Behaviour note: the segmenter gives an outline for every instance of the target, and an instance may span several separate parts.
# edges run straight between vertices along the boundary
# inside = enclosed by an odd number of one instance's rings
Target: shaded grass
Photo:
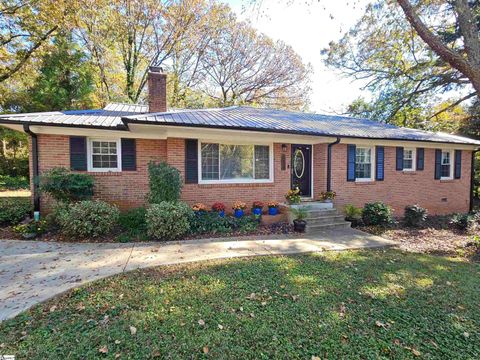
[[[18,358],[38,359],[113,358],[144,359],[149,358],[205,358],[260,359],[274,358],[309,359],[313,356],[333,358],[451,358],[474,359],[480,357],[480,299],[480,266],[456,259],[404,253],[395,250],[381,251],[370,250],[295,256],[236,259],[140,270],[113,277],[70,292],[0,325],[1,354],[16,354]],[[131,326],[137,329],[132,336]]]

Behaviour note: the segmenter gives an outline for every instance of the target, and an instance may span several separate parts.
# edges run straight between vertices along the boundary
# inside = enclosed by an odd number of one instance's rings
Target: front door
[[[291,188],[294,189],[298,187],[300,190],[300,195],[304,197],[311,197],[311,157],[312,145],[305,145],[293,144],[291,147]]]

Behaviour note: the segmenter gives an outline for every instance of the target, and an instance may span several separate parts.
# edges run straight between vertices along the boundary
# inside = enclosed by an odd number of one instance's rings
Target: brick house
[[[6,115],[0,116],[0,125],[30,134],[30,160],[31,178],[53,167],[68,167],[75,171],[92,173],[96,181],[95,197],[118,204],[123,209],[143,205],[148,188],[147,164],[151,161],[165,161],[179,169],[184,180],[182,198],[189,203],[202,202],[209,205],[219,200],[228,206],[238,199],[250,203],[255,200],[283,202],[285,194],[290,188],[299,186],[305,199],[315,199],[321,191],[332,190],[337,192],[336,206],[341,209],[346,203],[362,207],[366,202],[383,201],[391,206],[399,216],[407,204],[418,204],[428,209],[431,214],[439,214],[468,211],[471,207],[473,154],[480,146],[480,142],[464,137],[397,127],[363,119],[245,107],[233,107],[218,109],[167,111],[166,96],[166,76],[157,68],[151,68],[148,81],[149,105],[110,104],[103,109]],[[49,203],[34,188],[35,208],[43,207]]]

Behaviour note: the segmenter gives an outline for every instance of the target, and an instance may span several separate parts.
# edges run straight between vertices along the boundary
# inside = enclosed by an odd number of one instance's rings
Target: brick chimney
[[[166,84],[167,76],[163,71],[162,67],[150,66],[148,74],[148,99],[149,111],[150,113],[161,112],[166,112],[167,110],[166,88]]]

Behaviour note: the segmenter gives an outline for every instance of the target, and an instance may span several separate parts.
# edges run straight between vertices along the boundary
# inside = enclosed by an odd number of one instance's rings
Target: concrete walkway
[[[79,285],[115,274],[139,268],[204,260],[261,255],[287,254],[388,246],[396,244],[394,242],[356,230],[348,228],[297,236],[243,237],[238,240],[220,239],[195,240],[161,243],[64,243],[12,240],[0,240],[0,321],[12,317],[38,303]]]

